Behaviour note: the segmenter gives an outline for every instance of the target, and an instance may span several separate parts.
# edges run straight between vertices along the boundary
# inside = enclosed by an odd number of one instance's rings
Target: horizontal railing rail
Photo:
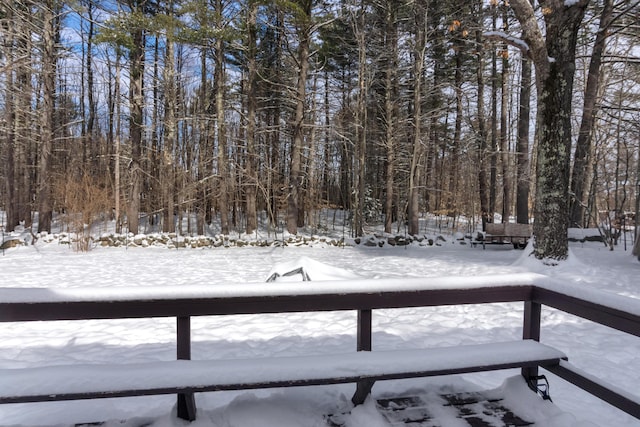
[[[396,280],[361,280],[345,282],[276,283],[167,287],[68,288],[60,289],[38,288],[0,288],[0,322],[16,321],[71,320],[194,316],[243,314],[355,310],[523,301],[531,299],[534,281],[544,276],[530,274],[518,274],[506,276],[487,276],[451,279],[445,278],[403,279],[400,283]]]
[[[640,300],[636,300],[603,293],[595,293],[588,299],[567,293],[569,291],[577,292],[575,287],[565,288],[564,292],[560,290],[556,290],[537,286],[532,289],[533,293],[531,299],[538,304],[554,308],[597,323],[640,337]]]
[[[0,288],[0,322],[14,322],[162,317],[175,317],[177,321],[177,359],[191,359],[191,333],[190,318],[196,316],[351,310],[358,311],[357,336],[357,350],[372,350],[372,310],[378,309],[514,302],[524,302],[523,339],[540,340],[542,308],[548,306],[595,322],[640,337],[640,300],[622,297],[554,282],[547,277],[534,274],[516,274],[454,278],[437,278],[365,280],[339,282],[246,284],[201,286],[120,288],[64,288],[59,289],[37,288]],[[561,377],[640,419],[640,399],[573,369],[564,366],[554,371]],[[178,412],[194,405],[193,396],[179,395]],[[523,375],[528,378],[536,376],[538,368],[523,368]]]

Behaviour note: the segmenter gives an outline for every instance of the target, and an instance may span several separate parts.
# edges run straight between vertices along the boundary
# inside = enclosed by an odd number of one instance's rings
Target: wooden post
[[[177,360],[191,360],[190,317],[186,316],[184,317],[177,317]],[[196,407],[193,393],[182,393],[177,395],[177,416],[182,419],[189,421],[194,421],[196,418]]]
[[[532,301],[525,301],[524,304],[523,339],[531,339],[536,341],[540,341],[541,317],[541,309],[542,307],[540,303],[536,303]],[[530,378],[538,376],[538,366],[534,367],[528,367],[522,368],[522,375],[527,381]]]
[[[357,342],[357,351],[371,351],[372,347],[372,309],[366,310],[358,310]]]
[[[372,309],[365,309],[363,310],[358,310],[357,339],[357,351],[371,351],[372,347]],[[362,404],[370,393],[375,381],[368,379],[365,379],[358,381],[355,393],[352,398],[352,404],[357,405]]]

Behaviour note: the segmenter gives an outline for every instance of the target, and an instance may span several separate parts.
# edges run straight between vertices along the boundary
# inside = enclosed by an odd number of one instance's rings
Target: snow
[[[357,274],[348,270],[335,267],[304,256],[296,260],[292,261],[286,261],[274,266],[268,275],[267,281],[292,281],[297,282],[301,280],[308,281],[347,280],[354,280],[360,278]],[[298,274],[290,274],[295,272]]]
[[[286,295],[292,295],[374,293],[381,292],[423,290],[445,288],[469,289],[492,286],[524,286],[543,282],[544,276],[527,273],[462,277],[412,278],[401,280],[395,279],[379,279],[374,281],[362,279],[343,282],[327,281],[328,273],[318,274],[312,276],[322,276],[326,281],[306,283],[302,287],[298,281],[287,280],[269,285],[248,283],[241,286],[237,284],[203,285],[183,285],[179,287],[166,286],[97,288],[92,287],[72,288],[51,287],[47,288],[0,288],[0,301],[15,303],[82,302],[95,301],[127,301],[152,298],[158,300],[252,297],[272,297]]]
[[[345,427],[358,427],[362,426],[381,427],[388,427],[389,423],[378,412],[375,407],[375,403],[370,396],[363,405],[355,408],[351,411],[350,416],[345,423]]]
[[[67,245],[41,244],[8,250],[0,258],[0,281],[6,286],[24,289],[20,292],[4,290],[0,298],[27,301],[100,298],[129,299],[164,291],[166,297],[267,292],[275,295],[281,292],[359,291],[376,279],[374,290],[392,286],[402,289],[423,286],[482,286],[488,283],[517,284],[537,283],[546,275],[543,285],[617,305],[637,314],[639,262],[619,248],[612,252],[600,242],[572,243],[570,259],[555,267],[543,266],[525,252],[503,247],[473,248],[445,241],[440,247],[371,248],[357,247],[267,247],[170,250],[163,248],[97,248],[87,253],[74,253]],[[353,384],[282,389],[197,393],[198,420],[190,424],[176,419],[172,412],[175,396],[162,396],[0,405],[0,426],[63,426],[107,420],[105,427],[131,427],[146,424],[156,427],[326,426],[323,415],[344,410],[346,426],[388,426],[371,401],[352,410],[349,399],[354,390]],[[175,360],[175,319],[124,319],[108,320],[2,323],[0,327],[0,369],[27,368],[52,365],[83,365],[101,363],[163,363]],[[329,355],[354,352],[356,312],[339,312],[212,316],[192,319],[193,360],[239,359]],[[417,393],[437,400],[439,391],[497,389],[517,412],[545,426],[639,426],[639,421],[548,373],[554,405],[534,398],[518,376],[518,369],[465,375],[380,382],[374,388],[374,397],[388,394]],[[521,337],[522,304],[497,304],[380,310],[373,312],[373,352],[479,344],[516,340]],[[544,308],[541,341],[566,353],[572,365],[638,396],[637,374],[640,370],[640,339],[555,310]],[[322,273],[331,277],[331,270],[350,272],[361,279],[342,281],[264,283],[273,267],[302,258],[325,264]],[[454,415],[442,414],[448,427],[459,425]],[[445,411],[435,404],[433,411]]]
[[[136,364],[103,364],[98,371],[90,364],[62,366],[49,366],[22,370],[14,369],[0,370],[0,395],[7,396],[32,395],[51,395],[83,393],[106,393],[131,389],[164,389],[174,387],[185,388],[191,386],[198,388],[215,385],[224,389],[227,385],[285,382],[299,382],[306,379],[323,380],[323,379],[365,377],[394,374],[400,377],[411,373],[450,370],[460,370],[466,367],[512,364],[540,360],[560,359],[566,357],[562,352],[531,340],[442,348],[393,351],[355,352],[317,356],[219,360],[215,364],[210,361],[186,361],[182,360]]]
[[[616,386],[616,385],[608,383],[602,381],[596,377],[585,371],[577,368],[564,360],[560,360],[560,366],[585,378],[590,381],[596,383],[601,384],[607,388],[614,391],[624,397],[630,401],[640,402],[640,399],[635,395],[626,390]]]

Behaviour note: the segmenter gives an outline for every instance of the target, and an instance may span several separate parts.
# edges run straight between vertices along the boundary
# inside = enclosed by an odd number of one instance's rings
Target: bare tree
[[[56,49],[56,39],[58,15],[58,5],[56,0],[48,0],[41,5],[42,20],[43,24],[42,45],[43,110],[41,117],[41,137],[39,164],[38,201],[39,217],[38,230],[51,232],[52,212],[51,173],[51,157],[54,135],[54,124],[56,89],[56,64],[57,60]]]
[[[37,152],[35,148],[35,131],[39,124],[33,110],[34,89],[31,84],[34,73],[34,42],[40,29],[33,17],[36,12],[35,7],[31,2],[15,1],[1,6],[7,17],[2,27],[6,33],[4,45],[7,64],[4,70],[6,77],[6,112],[6,161],[10,163],[7,167],[5,182],[6,194],[7,229],[11,230],[21,224],[29,228],[32,224],[31,202],[36,192],[35,156]]]
[[[509,60],[509,52],[506,42],[501,48],[500,52],[501,60],[501,75],[500,86],[501,96],[500,127],[500,154],[502,182],[502,223],[509,223],[511,212],[511,174],[509,138],[509,128],[508,117],[510,105],[509,100],[510,93],[509,88],[510,65]],[[505,7],[503,14],[503,27],[506,33],[509,29],[509,22]]]
[[[530,140],[529,135],[531,96],[532,72],[530,60],[522,54],[521,65],[520,92],[517,131],[516,154],[516,211],[517,223],[524,224],[529,224],[529,197],[530,187],[529,182],[530,178],[529,169],[529,144]]]
[[[535,238],[534,251],[536,258],[543,259],[562,260],[568,256],[568,201],[571,137],[571,128],[572,94],[575,69],[575,52],[578,32],[589,0],[584,0],[568,3],[557,0],[547,0],[540,2],[541,9],[547,34],[543,33],[533,8],[528,0],[512,0],[510,3],[521,26],[524,39],[536,70],[536,83],[538,94],[538,123],[539,135],[536,170],[536,189],[534,234]]]
[[[636,191],[635,195],[636,199],[635,210],[635,242],[633,250],[633,254],[637,257],[638,261],[640,261],[640,143],[637,150],[636,165]]]
[[[572,226],[582,227],[584,223],[584,215],[585,197],[588,189],[587,180],[592,147],[591,138],[597,110],[596,106],[600,84],[601,66],[609,27],[612,21],[614,5],[612,0],[604,0],[604,6],[601,14],[599,26],[591,55],[585,92],[582,118],[574,153],[574,163],[572,171],[571,182],[570,221]]]
[[[366,4],[364,0],[359,1],[357,14],[353,20],[355,38],[357,42],[358,62],[358,82],[357,103],[355,115],[355,183],[353,195],[354,207],[354,228],[355,236],[359,237],[364,235],[364,216],[366,157],[368,112],[367,103],[369,88],[368,78],[367,47],[365,29]]]
[[[482,230],[489,219],[489,197],[486,160],[487,158],[487,134],[485,114],[485,106],[484,99],[485,95],[484,64],[482,50],[478,48],[482,45],[482,36],[483,2],[480,0],[475,4],[475,17],[476,23],[475,40],[477,48],[476,57],[477,66],[476,70],[477,88],[477,128],[475,137],[477,141],[478,175],[478,184],[480,203],[481,218],[483,226]]]
[[[2,36],[2,57],[4,61],[4,117],[5,127],[2,132],[4,137],[2,155],[2,161],[4,165],[4,190],[5,196],[4,205],[6,217],[6,228],[11,232],[19,224],[20,220],[17,198],[19,188],[16,184],[16,152],[15,147],[17,143],[15,134],[16,106],[15,94],[17,93],[14,76],[18,60],[18,53],[14,46],[16,42],[16,21],[14,8],[2,7],[3,17],[0,28]]]
[[[258,184],[257,169],[256,134],[256,122],[257,104],[256,95],[257,71],[257,24],[258,2],[254,0],[248,0],[246,23],[247,27],[246,34],[247,42],[246,51],[247,73],[246,92],[247,96],[246,155],[246,179],[245,190],[247,222],[245,230],[247,234],[253,233],[258,228],[257,219],[257,194]]]
[[[216,137],[218,144],[218,155],[217,159],[218,175],[218,204],[220,215],[221,234],[225,235],[229,234],[229,212],[228,189],[229,182],[227,140],[225,109],[225,40],[223,36],[223,31],[226,27],[224,21],[223,0],[216,0],[215,7],[215,26],[218,30],[219,34],[214,43],[214,54],[215,68],[214,73],[216,121]]]
[[[419,187],[421,180],[421,163],[423,156],[424,150],[422,142],[422,94],[423,74],[426,51],[426,8],[422,1],[415,1],[414,10],[415,39],[413,49],[413,76],[414,80],[413,89],[413,114],[412,121],[413,129],[412,154],[410,163],[408,209],[409,224],[408,231],[410,235],[417,235],[419,232]]]
[[[164,218],[163,223],[163,230],[169,232],[175,232],[175,169],[173,155],[177,147],[177,94],[175,66],[175,37],[177,30],[175,22],[168,21],[166,33],[163,75],[164,85],[164,142],[158,166],[161,171],[159,178],[162,194]],[[170,0],[167,5],[169,17],[174,18],[174,2]]]
[[[99,142],[96,137],[98,125],[97,118],[97,106],[96,85],[94,69],[94,39],[96,35],[96,21],[94,15],[96,4],[90,0],[83,0],[81,3],[86,13],[86,30],[85,41],[83,44],[84,64],[82,75],[83,80],[82,89],[83,95],[81,99],[83,123],[82,129],[83,135],[82,141],[84,154],[89,150],[89,156],[93,165],[96,165]],[[88,107],[84,107],[85,97]],[[82,26],[83,34],[85,30]],[[84,16],[81,20],[85,21]]]
[[[122,218],[121,211],[121,127],[122,129],[121,120],[120,83],[121,75],[120,54],[120,50],[116,47],[115,70],[115,74],[113,95],[115,106],[114,105],[115,117],[115,136],[114,141],[115,145],[114,152],[114,207],[115,213],[114,217],[117,232],[121,231]]]
[[[385,192],[385,222],[384,229],[386,233],[391,233],[392,224],[394,217],[394,187],[396,176],[395,168],[396,164],[397,126],[397,104],[398,90],[397,86],[398,72],[398,29],[397,6],[396,1],[388,0],[382,3],[384,18],[384,62],[383,66],[384,78],[384,111],[383,115],[384,137],[383,145],[386,149]]]
[[[256,232],[260,211],[266,211],[272,227],[285,212],[287,231],[297,233],[326,203],[353,213],[353,231],[362,236],[372,208],[386,214],[384,229],[390,233],[394,219],[405,216],[410,233],[417,234],[422,211],[472,214],[479,202],[484,222],[502,207],[505,221],[510,214],[515,185],[517,222],[528,222],[529,174],[531,80],[535,66],[538,108],[536,160],[536,256],[563,259],[568,194],[576,193],[572,212],[583,205],[604,207],[607,200],[617,210],[628,210],[633,201],[630,189],[635,169],[631,131],[637,99],[619,83],[622,59],[605,53],[603,38],[608,34],[607,52],[633,45],[638,3],[624,1],[613,8],[609,0],[592,9],[596,20],[582,25],[587,0],[543,0],[532,7],[530,0],[465,4],[446,2],[367,0],[263,2],[259,0],[117,0],[117,11],[97,10],[101,3],[80,0],[76,9],[63,0],[15,1],[0,4],[0,134],[2,202],[10,228],[22,223],[29,228],[35,212],[39,213],[41,230],[50,229],[54,211],[68,209],[65,193],[50,192],[49,183],[86,172],[99,178],[90,184],[114,188],[116,223],[120,225],[120,176],[130,230],[138,233],[144,212],[155,218],[162,212],[164,231],[173,231],[174,217],[195,211],[197,221],[189,222],[187,232],[203,233],[217,214],[224,234],[239,226],[243,208],[248,233]],[[595,38],[583,113],[569,193],[571,126],[569,118],[578,27],[588,41]],[[515,157],[509,140],[515,132],[508,118],[515,95],[507,83],[511,66],[503,43],[519,46],[523,52]],[[81,14],[81,49],[67,49],[65,38],[58,38],[70,24],[56,14]],[[480,28],[494,25],[499,42],[483,45]],[[521,32],[526,45],[504,37],[509,31]],[[599,72],[614,83],[592,85]],[[505,14],[510,6],[521,25]],[[200,64],[191,63],[191,54],[199,54]],[[591,144],[584,129],[591,122]],[[101,60],[108,68],[102,76]]]
[[[295,23],[298,40],[298,45],[296,57],[297,73],[295,92],[295,111],[292,126],[293,132],[287,200],[287,232],[295,235],[300,224],[301,210],[303,209],[301,193],[303,184],[302,167],[302,152],[305,141],[304,134],[305,109],[306,101],[306,88],[309,69],[309,57],[311,40],[313,29],[312,14],[313,0],[299,0],[294,6]]]
[[[490,157],[490,173],[489,196],[489,213],[488,220],[493,223],[495,214],[497,210],[497,202],[498,178],[497,174],[498,162],[498,155],[500,148],[498,142],[498,83],[499,79],[498,72],[498,64],[497,45],[493,44],[491,51],[491,131],[489,155]],[[492,20],[492,30],[497,32],[498,2],[494,0],[490,2],[491,6]]]

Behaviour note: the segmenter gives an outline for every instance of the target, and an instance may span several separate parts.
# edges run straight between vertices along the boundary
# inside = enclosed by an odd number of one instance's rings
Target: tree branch
[[[533,61],[536,67],[536,75],[538,80],[544,79],[549,71],[549,59],[544,37],[539,25],[532,6],[529,0],[511,0],[510,5],[514,12],[521,26],[524,41],[527,45],[529,49],[529,54]]]
[[[528,45],[524,40],[510,35],[504,32],[496,31],[490,31],[482,34],[483,38],[490,40],[494,40],[501,41],[507,44],[520,50],[522,54],[530,58],[531,58],[530,49]]]

